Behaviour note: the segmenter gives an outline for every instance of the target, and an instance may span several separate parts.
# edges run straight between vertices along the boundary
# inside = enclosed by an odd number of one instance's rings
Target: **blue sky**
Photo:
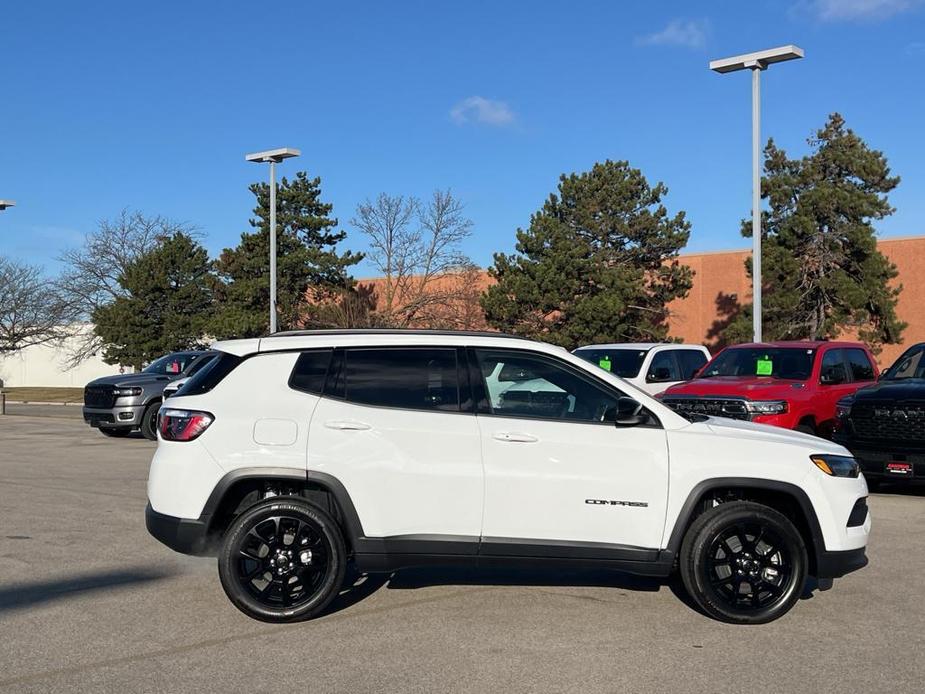
[[[925,3],[921,0],[784,0],[777,2],[329,2],[31,2],[8,3],[0,30],[0,198],[16,199],[18,206],[0,214],[0,252],[57,270],[55,257],[103,219],[129,208],[186,221],[200,228],[212,253],[235,244],[253,208],[247,185],[267,175],[265,169],[243,161],[245,152],[284,146],[301,148],[303,156],[280,167],[283,175],[302,168],[322,177],[324,197],[333,204],[353,250],[365,245],[349,223],[357,203],[382,191],[426,196],[435,188],[451,188],[465,202],[475,230],[466,250],[478,264],[488,265],[494,250],[512,251],[515,233],[554,189],[560,173],[586,170],[598,159],[627,159],[651,180],[668,184],[668,210],[686,210],[693,225],[688,251],[745,247],[738,225],[750,206],[750,95],[748,74],[715,75],[706,68],[710,59],[794,42],[806,51],[806,60],[775,66],[763,74],[763,137],[773,136],[792,156],[806,151],[805,138],[837,110],[854,130],[886,155],[903,182],[890,198],[898,212],[878,226],[883,236],[925,234]]]

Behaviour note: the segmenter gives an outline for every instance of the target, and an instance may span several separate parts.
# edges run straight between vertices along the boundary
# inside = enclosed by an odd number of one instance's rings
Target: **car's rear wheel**
[[[724,622],[744,624],[758,624],[773,621],[788,612],[800,597],[807,573],[807,551],[801,536],[792,523],[778,511],[758,503],[738,501],[719,504],[698,517],[688,530],[682,545],[680,560],[681,576],[688,593],[705,613]]]
[[[128,427],[111,428],[107,427],[99,427],[100,432],[109,437],[114,437],[119,438],[127,436],[132,430]]]
[[[219,574],[223,588],[233,604],[244,613],[256,619],[273,622],[287,622],[314,617],[321,613],[342,587],[346,568],[346,552],[342,535],[335,521],[324,511],[300,499],[289,497],[280,497],[263,502],[246,511],[234,520],[226,533],[219,556]]]
[[[141,422],[141,432],[146,439],[153,440],[157,440],[157,417],[161,404],[159,400],[148,405],[144,411]]]

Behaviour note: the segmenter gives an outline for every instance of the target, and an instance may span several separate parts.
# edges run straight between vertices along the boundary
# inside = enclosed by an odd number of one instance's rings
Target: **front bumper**
[[[203,519],[191,519],[179,518],[159,513],[153,509],[149,501],[145,510],[145,519],[148,532],[155,538],[172,549],[183,554],[198,555],[208,554],[210,548],[208,540],[208,522]]]
[[[109,428],[128,427],[132,428],[140,426],[144,408],[143,406],[119,406],[108,409],[89,408],[85,406],[82,410],[84,422],[97,429],[101,426]]]
[[[885,445],[875,450],[866,445],[859,445],[854,443],[846,437],[835,436],[835,441],[849,449],[857,461],[865,478],[877,481],[889,481],[898,483],[911,482],[925,482],[925,452],[918,446],[914,449],[892,445]],[[888,470],[887,465],[892,462],[904,462],[912,465],[912,474],[897,474]]]
[[[816,557],[816,569],[815,574],[817,578],[826,579],[840,578],[848,573],[861,569],[869,563],[866,554],[866,546],[857,549],[842,551],[820,551]]]

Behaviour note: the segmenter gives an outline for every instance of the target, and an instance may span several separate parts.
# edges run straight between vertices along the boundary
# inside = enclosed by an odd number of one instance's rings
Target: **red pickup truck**
[[[769,424],[827,437],[831,436],[836,414],[836,402],[877,380],[878,370],[870,350],[864,344],[852,342],[785,341],[768,343],[736,345],[723,350],[700,370],[693,380],[671,387],[658,396],[665,404],[677,410]]]

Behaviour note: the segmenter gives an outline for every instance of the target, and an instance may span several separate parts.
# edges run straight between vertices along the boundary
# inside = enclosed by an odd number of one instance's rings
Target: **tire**
[[[795,431],[811,435],[816,436],[818,435],[815,428],[811,425],[807,424],[800,424],[794,428],[794,432]]]
[[[152,441],[157,440],[157,415],[162,402],[158,400],[149,404],[145,409],[142,417],[140,429],[143,436],[147,439]]]
[[[127,427],[112,428],[104,427],[100,427],[99,431],[108,437],[120,438],[128,436],[131,432],[131,428]]]
[[[343,585],[347,561],[343,536],[335,521],[325,512],[300,498],[278,497],[253,506],[235,519],[225,534],[219,554],[218,567],[222,586],[229,599],[238,609],[254,619],[270,622],[289,622],[312,618],[320,614],[338,593]]]
[[[719,504],[698,517],[684,535],[679,562],[682,580],[690,596],[707,615],[724,622],[739,624],[762,624],[778,619],[791,609],[801,595],[806,577],[808,564],[805,543],[794,525],[778,511],[758,503],[738,501]]]

